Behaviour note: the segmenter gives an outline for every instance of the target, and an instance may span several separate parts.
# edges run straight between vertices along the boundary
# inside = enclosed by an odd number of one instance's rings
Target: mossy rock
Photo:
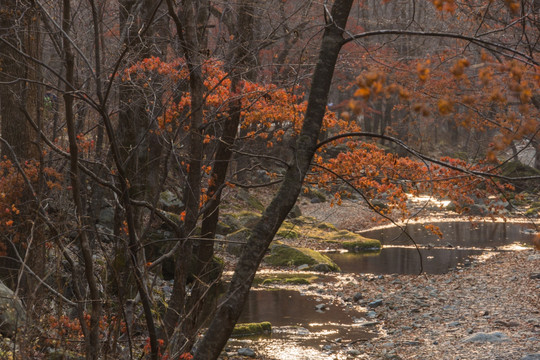
[[[236,324],[232,334],[233,337],[251,336],[258,335],[270,334],[272,330],[270,322],[262,322],[258,323],[244,323]]]
[[[296,239],[300,237],[300,233],[297,231],[293,229],[280,229],[276,234],[277,237],[281,238],[292,239]]]
[[[291,222],[287,221],[284,221],[276,234],[276,237],[280,238],[291,239],[296,239],[300,237],[299,227]]]
[[[228,232],[227,234],[234,232],[242,228],[242,224],[238,219],[238,218],[235,214],[225,213],[224,214],[220,214],[220,220],[218,224],[218,229],[221,225],[224,229],[226,228]],[[226,235],[226,234],[221,233],[221,234]]]
[[[310,199],[317,199],[318,202],[326,202],[327,199],[324,193],[316,189],[312,188],[307,188],[302,191],[301,195],[306,197]]]
[[[526,211],[525,212],[525,216],[532,217],[539,217],[540,215],[540,208],[530,208]]]
[[[305,264],[310,265],[310,268],[314,268],[317,264],[326,264],[331,271],[340,271],[339,267],[327,256],[318,252],[317,251],[305,248],[297,248],[282,244],[280,245],[276,245],[272,247],[270,255],[265,258],[265,261],[271,265],[276,266],[297,266]]]
[[[330,239],[333,240],[360,240],[359,235],[354,233],[347,230],[340,230],[335,233],[331,234]]]
[[[254,278],[253,285],[308,285],[318,278],[317,276],[310,274],[288,274],[274,274],[258,276]]]
[[[361,252],[376,251],[380,251],[381,247],[380,241],[374,239],[364,238],[360,240],[342,242],[341,246],[346,249],[350,252]]]
[[[536,176],[540,175],[540,170],[534,168],[530,166],[522,164],[518,161],[511,161],[504,163],[501,167],[502,175],[508,177],[525,177]],[[516,191],[529,191],[534,193],[538,188],[538,180],[510,180],[509,182],[516,187]]]
[[[237,194],[236,197],[241,200],[245,203],[251,208],[256,210],[260,212],[264,211],[264,206],[261,201],[256,198],[255,196],[251,195],[248,191],[244,190],[240,190]]]
[[[226,250],[229,254],[239,256],[241,253],[243,248],[247,242],[248,239],[252,232],[250,229],[245,228],[241,228],[241,229],[233,233],[227,235],[225,239],[226,239]]]
[[[320,229],[330,231],[338,231],[336,227],[332,224],[327,222],[324,222],[319,224],[318,223],[317,228]]]
[[[303,215],[293,219],[290,219],[286,222],[288,222],[295,225],[312,225],[318,222],[318,221],[315,217],[306,216]]]
[[[261,214],[256,212],[245,210],[247,211],[243,211],[236,213],[232,214],[238,221],[242,227],[246,227],[250,228],[254,226],[260,219],[261,218]]]

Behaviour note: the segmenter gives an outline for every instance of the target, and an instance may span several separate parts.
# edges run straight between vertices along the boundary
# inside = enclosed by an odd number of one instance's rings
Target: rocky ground
[[[358,293],[362,294],[364,305],[374,307],[370,316],[380,324],[381,336],[369,342],[353,344],[353,348],[360,350],[358,358],[373,359],[518,359],[528,360],[540,359],[540,252],[531,250],[500,253],[474,263],[470,267],[441,275],[401,276],[382,276],[374,279],[354,276],[358,284],[342,283],[333,289],[348,296],[353,296]],[[379,299],[383,301],[377,306],[372,302]]]
[[[518,251],[492,252],[473,262],[470,266],[441,275],[395,275],[377,276],[361,274],[349,274],[345,277],[336,277],[336,283],[326,285],[326,293],[334,297],[333,303],[367,309],[365,323],[380,335],[368,341],[338,342],[328,344],[324,347],[329,359],[355,358],[360,359],[457,359],[478,360],[497,359],[540,360],[540,252],[530,248]],[[327,204],[312,204],[304,202],[301,213],[349,230],[357,230],[368,227],[377,222],[369,216],[369,211],[351,202],[339,207],[329,208]],[[258,359],[272,359],[261,354]]]

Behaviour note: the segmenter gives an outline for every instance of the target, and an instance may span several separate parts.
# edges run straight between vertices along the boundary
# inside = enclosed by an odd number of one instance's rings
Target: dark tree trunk
[[[336,62],[342,45],[343,33],[353,0],[337,0],[334,4],[330,15],[334,22],[327,25],[324,34],[317,64],[314,74],[303,127],[296,144],[294,160],[285,175],[283,183],[271,203],[266,209],[260,221],[256,224],[240,258],[229,288],[217,310],[216,314],[195,353],[195,360],[207,360],[216,359],[227,341],[240,315],[249,292],[252,281],[265,252],[278,229],[295,203],[300,192],[303,180],[310,166],[315,151],[321,128],[322,120],[326,111],[327,99]]]

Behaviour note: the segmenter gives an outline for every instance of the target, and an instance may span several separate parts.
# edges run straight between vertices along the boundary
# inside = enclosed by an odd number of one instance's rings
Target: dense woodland
[[[54,348],[91,359],[133,358],[166,359],[217,359],[238,318],[256,271],[272,239],[301,194],[317,191],[330,193],[336,206],[346,197],[358,197],[375,212],[396,221],[413,216],[405,206],[408,193],[452,200],[456,211],[467,214],[473,204],[482,203],[488,216],[502,215],[505,204],[521,201],[527,188],[527,201],[539,201],[540,137],[540,59],[540,2],[536,0],[405,1],[205,0],[2,0],[0,6],[0,106],[1,128],[0,229],[1,271],[3,283],[22,301],[16,306],[17,326],[3,326],[2,333],[16,344],[15,359],[46,358]],[[214,254],[222,205],[244,189],[261,189],[271,196],[260,220],[254,224],[232,278],[218,304],[222,266]],[[155,279],[166,262],[172,263],[173,294],[164,303],[156,300]],[[167,229],[168,238],[155,238],[158,229]]]

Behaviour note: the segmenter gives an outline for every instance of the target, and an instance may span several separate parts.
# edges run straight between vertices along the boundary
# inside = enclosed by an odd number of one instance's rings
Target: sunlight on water
[[[328,354],[313,348],[301,346],[289,343],[275,342],[270,342],[265,345],[265,354],[271,358],[277,360],[327,360],[332,359],[339,360],[348,358],[345,354]]]

